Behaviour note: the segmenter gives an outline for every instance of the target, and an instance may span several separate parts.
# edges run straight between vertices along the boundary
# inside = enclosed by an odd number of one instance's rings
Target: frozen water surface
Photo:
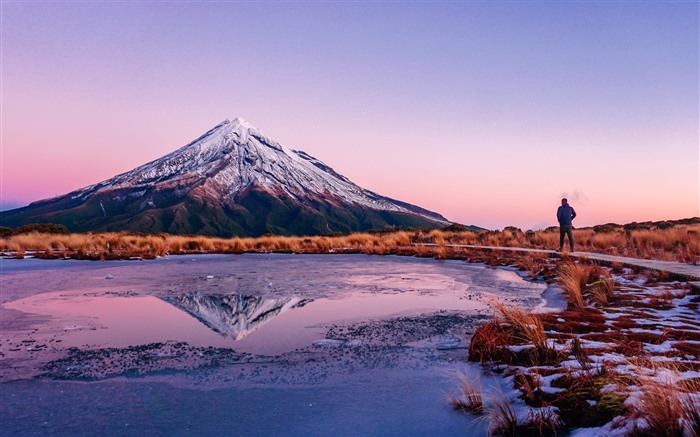
[[[483,429],[471,423],[472,419],[452,412],[445,397],[456,388],[455,372],[470,367],[465,361],[469,335],[479,323],[492,314],[487,302],[494,298],[527,308],[541,307],[545,284],[523,281],[515,272],[471,265],[456,261],[357,255],[205,255],[169,257],[145,262],[99,262],[23,260],[1,260],[2,311],[0,425],[3,435],[157,434],[166,435],[448,435],[483,434]]]

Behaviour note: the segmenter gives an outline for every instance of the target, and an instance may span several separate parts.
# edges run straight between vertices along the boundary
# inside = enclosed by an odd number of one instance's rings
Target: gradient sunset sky
[[[439,212],[454,221],[491,228],[513,225],[533,229],[556,224],[555,212],[561,196],[566,195],[579,214],[575,226],[700,216],[699,92],[699,2],[545,2],[277,3],[189,2],[31,3],[2,1],[2,120],[1,200],[3,208],[14,207],[96,183],[157,158],[190,142],[224,119],[241,116],[283,145],[308,152],[364,188]]]

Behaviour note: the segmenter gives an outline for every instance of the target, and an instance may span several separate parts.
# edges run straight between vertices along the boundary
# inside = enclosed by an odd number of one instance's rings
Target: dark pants
[[[561,225],[560,228],[560,250],[563,250],[564,242],[564,238],[565,234],[568,235],[568,239],[571,251],[574,251],[573,232],[572,233],[573,227],[572,225]]]

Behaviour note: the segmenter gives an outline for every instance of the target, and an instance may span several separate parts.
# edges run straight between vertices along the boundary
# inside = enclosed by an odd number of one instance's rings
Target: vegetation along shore
[[[442,229],[389,229],[381,231],[338,235],[301,237],[268,235],[255,238],[221,238],[192,235],[146,234],[122,232],[88,233],[69,233],[65,227],[58,225],[28,225],[18,229],[0,228],[0,251],[10,256],[23,257],[28,253],[35,257],[103,260],[118,259],[146,259],[158,256],[199,253],[349,253],[414,255],[444,258],[449,256],[449,244],[532,248],[554,250],[558,245],[558,228],[533,231],[523,231],[512,226],[500,231],[472,231],[458,225],[452,225]],[[700,255],[700,217],[675,221],[636,223],[623,225],[609,224],[574,230],[577,250],[638,258],[697,263]],[[421,243],[437,244],[437,247],[424,247]]]

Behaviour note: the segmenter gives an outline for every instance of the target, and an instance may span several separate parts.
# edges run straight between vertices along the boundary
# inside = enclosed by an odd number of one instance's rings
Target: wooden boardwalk
[[[684,264],[685,263],[656,260],[651,260],[618,256],[587,252],[559,252],[551,250],[527,248],[487,246],[446,244],[444,247],[499,251],[507,251],[527,253],[543,253],[553,257],[565,255],[578,258],[585,258],[598,261],[605,263],[619,263],[626,266],[633,266],[667,272],[692,280],[700,280],[700,265]],[[430,243],[424,243],[420,245],[431,246],[437,246],[436,244]]]

